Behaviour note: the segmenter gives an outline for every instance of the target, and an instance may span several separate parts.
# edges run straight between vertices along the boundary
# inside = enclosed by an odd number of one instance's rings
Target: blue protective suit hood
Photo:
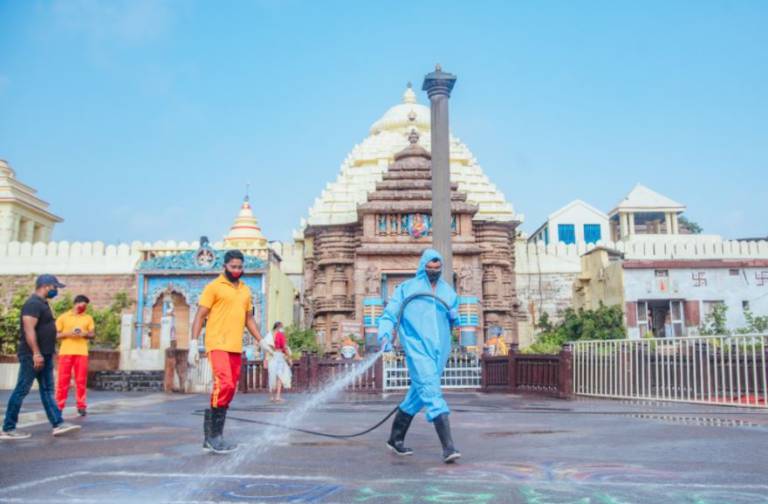
[[[411,386],[405,399],[399,408],[413,416],[424,407],[429,421],[444,413],[450,413],[442,394],[440,383],[442,374],[451,351],[452,343],[451,328],[458,323],[458,297],[455,291],[442,277],[433,288],[427,277],[425,265],[435,259],[444,260],[438,251],[431,248],[423,251],[415,277],[399,285],[389,300],[382,316],[379,321],[378,336],[380,342],[393,341],[393,329],[402,308],[402,316],[397,335],[404,350],[411,380]],[[432,297],[416,297],[403,308],[403,304],[411,295],[424,293],[436,295],[445,302],[449,309]]]
[[[435,249],[430,248],[425,250],[422,254],[415,278],[421,278],[427,280],[427,275],[426,268],[427,264],[435,260],[439,260],[442,264],[443,260],[442,255]],[[442,281],[442,277],[440,280]]]

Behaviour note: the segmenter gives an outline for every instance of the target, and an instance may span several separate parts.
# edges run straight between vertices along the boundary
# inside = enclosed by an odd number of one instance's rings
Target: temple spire
[[[253,214],[252,208],[249,201],[249,188],[250,184],[247,184],[246,194],[238,214],[235,218],[228,234],[224,239],[224,245],[228,248],[238,248],[244,250],[267,250],[267,240],[263,235],[257,219]]]

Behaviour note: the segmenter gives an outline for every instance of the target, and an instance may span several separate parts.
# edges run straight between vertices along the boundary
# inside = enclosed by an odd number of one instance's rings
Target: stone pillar
[[[620,211],[619,215],[620,227],[620,237],[621,239],[625,238],[628,234],[628,221],[627,214]]]
[[[666,213],[665,214],[665,222],[666,234],[673,234],[672,225],[672,214],[668,212]]]
[[[17,241],[22,242],[21,215],[14,215],[12,221],[12,234],[11,241]]]
[[[132,346],[133,326],[133,322],[134,318],[132,314],[122,314],[121,319],[120,346],[120,351],[127,353],[131,350]]]
[[[676,234],[675,235],[679,234],[679,221],[678,214],[676,213],[672,213],[672,234]]]
[[[443,279],[453,286],[453,276],[451,218],[450,159],[449,100],[456,79],[454,75],[443,72],[438,64],[435,71],[425,76],[422,88],[428,94],[431,104],[432,206],[432,230],[433,246],[444,256],[443,273]]]
[[[0,244],[7,243],[14,241],[14,237],[15,227],[14,223],[15,215],[9,210],[4,212],[0,212]]]
[[[27,220],[23,222],[22,228],[19,233],[20,234],[19,241],[22,242],[30,242],[30,243],[34,242],[34,235],[35,221]]]
[[[631,236],[635,235],[635,217],[634,213],[629,213],[627,214],[628,222],[628,234]]]

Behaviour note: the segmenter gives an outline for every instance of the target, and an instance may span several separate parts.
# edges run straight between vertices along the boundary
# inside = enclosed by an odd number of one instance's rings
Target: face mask
[[[55,298],[58,294],[58,290],[56,289],[50,289],[47,294],[47,298],[51,299]]]
[[[227,269],[225,269],[225,274],[228,280],[232,282],[236,281],[241,277],[242,273],[242,271],[237,271],[233,272]]]
[[[76,312],[76,313],[81,314],[85,312],[86,311],[86,307],[84,306],[79,306],[75,308]]]
[[[442,271],[440,270],[432,271],[434,270],[427,270],[427,275],[430,282],[433,283],[437,282],[441,276]]]

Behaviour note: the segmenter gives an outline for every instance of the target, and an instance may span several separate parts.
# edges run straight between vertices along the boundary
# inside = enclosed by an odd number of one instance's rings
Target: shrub
[[[551,323],[547,314],[543,313],[537,327],[542,330],[538,335],[534,344],[522,350],[523,353],[558,353],[564,343],[571,341],[586,340],[601,340],[620,339],[626,337],[626,329],[624,325],[623,311],[620,305],[607,307],[601,304],[597,310],[589,310],[568,308],[564,313],[562,321],[556,324]]]

